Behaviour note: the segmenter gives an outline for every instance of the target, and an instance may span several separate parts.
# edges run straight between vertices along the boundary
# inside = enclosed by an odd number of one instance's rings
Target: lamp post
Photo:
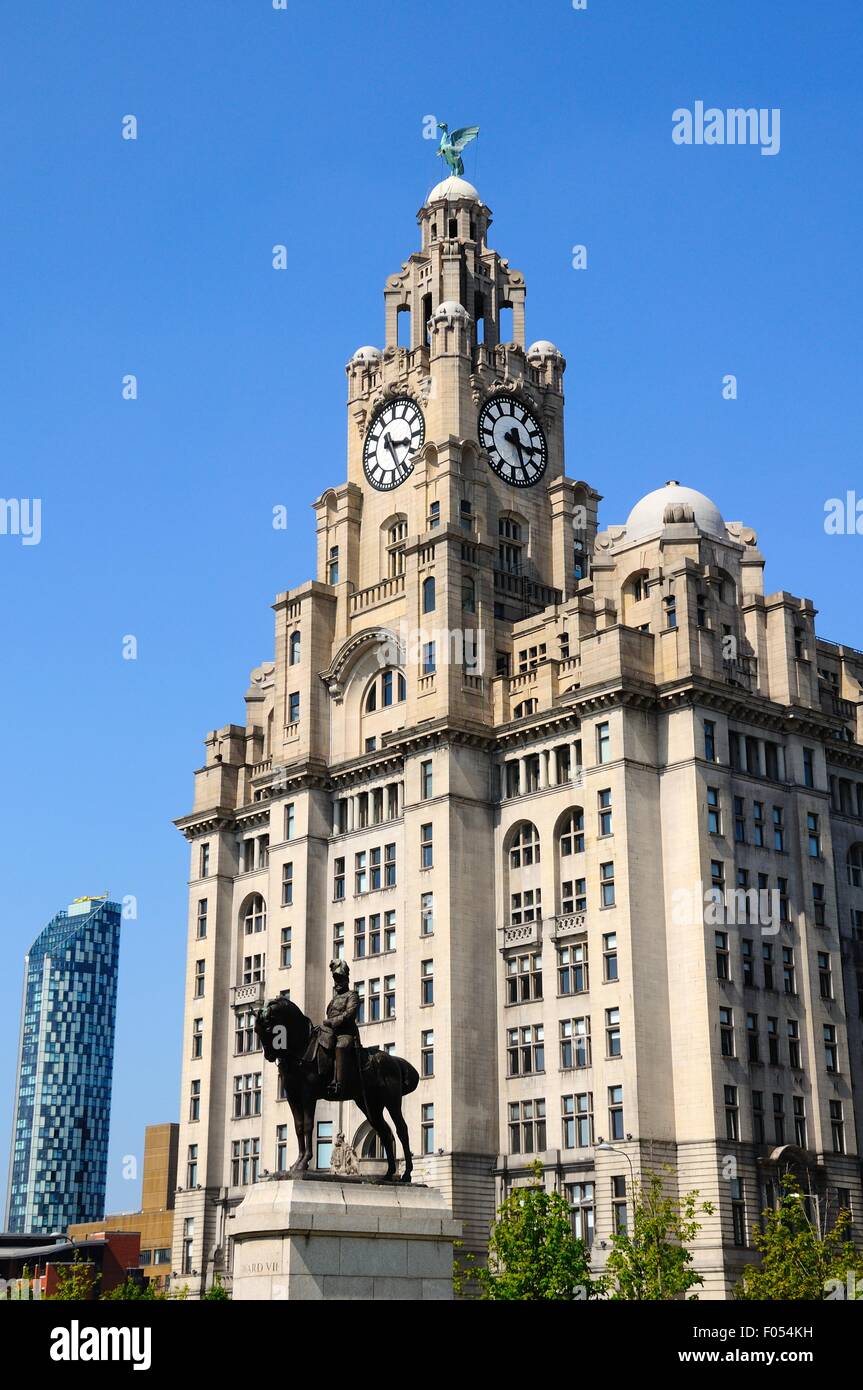
[[[630,1171],[632,1188],[634,1189],[634,1167],[630,1156],[627,1151],[614,1145],[600,1136],[596,1143],[595,1148],[604,1152],[613,1152],[622,1154],[626,1159],[630,1167]]]

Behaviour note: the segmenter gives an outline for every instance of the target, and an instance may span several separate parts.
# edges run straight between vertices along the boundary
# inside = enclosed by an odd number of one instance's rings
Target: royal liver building
[[[360,347],[347,364],[347,474],[316,499],[317,577],[276,597],[274,655],[252,671],[245,722],[209,733],[191,812],[179,821],[191,853],[179,1184],[173,1258],[178,1281],[199,1288],[231,1267],[229,1214],[260,1175],[289,1167],[297,1152],[289,1108],[253,1034],[252,1009],[284,991],[318,1022],[330,993],[329,960],[344,956],[362,998],[362,1037],[412,1059],[422,1079],[405,1105],[420,1177],[442,1189],[480,1248],[497,1200],[539,1158],[601,1266],[610,1232],[627,1218],[633,1183],[646,1168],[670,1165],[669,1183],[714,1201],[695,1250],[707,1297],[725,1297],[752,1253],[749,1233],[789,1167],[802,1179],[813,1215],[828,1223],[842,1204],[863,1220],[859,1159],[863,968],[863,653],[816,638],[812,603],[783,591],[766,596],[755,532],[688,487],[668,482],[637,502],[625,523],[597,531],[597,490],[564,474],[563,354],[546,339],[526,345],[524,277],[487,244],[492,213],[469,183],[452,176],[433,189],[419,213],[420,246],[386,283],[384,347]],[[317,1108],[316,1163],[326,1168],[339,1130],[373,1170],[380,1162],[360,1112],[331,1102]]]

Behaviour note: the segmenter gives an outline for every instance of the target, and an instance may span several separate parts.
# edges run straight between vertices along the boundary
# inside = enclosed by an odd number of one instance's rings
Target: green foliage
[[[208,1300],[229,1301],[231,1297],[229,1292],[222,1283],[221,1276],[217,1273],[211,1286],[205,1292],[202,1296],[202,1300]]]
[[[831,1230],[823,1229],[827,1222],[812,1221],[806,1211],[803,1192],[798,1181],[790,1173],[782,1178],[782,1193],[778,1207],[763,1212],[764,1229],[753,1227],[752,1244],[762,1257],[760,1265],[747,1265],[734,1296],[741,1300],[790,1301],[821,1301],[831,1292],[827,1282],[834,1280],[843,1285],[849,1272],[853,1274],[860,1291],[857,1297],[863,1297],[863,1256],[850,1241],[851,1217],[847,1211],[841,1210]]]
[[[712,1214],[714,1207],[708,1202],[699,1203],[697,1190],[681,1198],[665,1195],[661,1174],[648,1171],[643,1183],[634,1185],[627,1231],[615,1233],[612,1238],[612,1248],[606,1263],[606,1273],[610,1278],[609,1296],[614,1300],[641,1301],[661,1301],[685,1298],[691,1288],[704,1282],[701,1276],[692,1267],[692,1253],[686,1248],[701,1228],[698,1214]]]
[[[78,1301],[87,1300],[91,1295],[98,1282],[99,1276],[91,1265],[85,1264],[77,1254],[71,1263],[56,1266],[57,1284],[54,1294],[46,1295],[47,1301]]]
[[[146,1281],[143,1285],[130,1277],[121,1284],[116,1286],[111,1291],[103,1293],[100,1297],[100,1301],[167,1301],[167,1293],[157,1287],[153,1281]]]
[[[591,1279],[587,1247],[572,1234],[568,1205],[562,1194],[544,1189],[542,1165],[537,1160],[533,1166],[533,1178],[531,1184],[514,1189],[500,1206],[490,1235],[488,1267],[481,1267],[470,1254],[464,1266],[455,1261],[453,1278],[456,1294],[486,1300],[546,1300],[567,1301],[596,1297],[602,1290],[602,1282]]]

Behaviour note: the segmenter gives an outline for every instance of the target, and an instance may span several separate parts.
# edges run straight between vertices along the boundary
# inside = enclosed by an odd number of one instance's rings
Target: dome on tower
[[[632,509],[626,522],[626,541],[630,542],[658,534],[665,526],[677,522],[693,522],[700,530],[718,538],[725,538],[725,525],[721,513],[712,500],[702,493],[672,480],[643,497]]]
[[[427,196],[426,204],[441,201],[453,202],[461,200],[471,201],[481,204],[482,200],[474,186],[462,178],[453,175],[436,184]]]
[[[365,345],[358,348],[352,355],[350,359],[350,363],[365,363],[374,362],[380,360],[383,356],[382,352],[379,348],[369,345]]]
[[[466,323],[470,323],[470,316],[465,308],[459,303],[455,301],[443,301],[431,312],[430,323],[444,322],[452,325],[457,319]]]
[[[563,358],[563,355],[557,347],[548,340],[536,340],[527,350],[527,356],[528,360],[541,360],[545,358]]]

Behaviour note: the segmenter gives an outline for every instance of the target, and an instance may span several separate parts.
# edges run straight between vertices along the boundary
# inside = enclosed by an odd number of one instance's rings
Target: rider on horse
[[[345,1085],[351,1078],[351,1066],[357,1067],[360,1042],[357,1020],[360,1004],[359,994],[349,987],[349,965],[343,960],[337,959],[330,962],[330,970],[333,977],[334,993],[327,1007],[326,1016],[318,1035],[318,1050],[319,1068],[323,1074],[333,1078],[327,1090],[328,1099],[340,1099],[343,1093]]]

